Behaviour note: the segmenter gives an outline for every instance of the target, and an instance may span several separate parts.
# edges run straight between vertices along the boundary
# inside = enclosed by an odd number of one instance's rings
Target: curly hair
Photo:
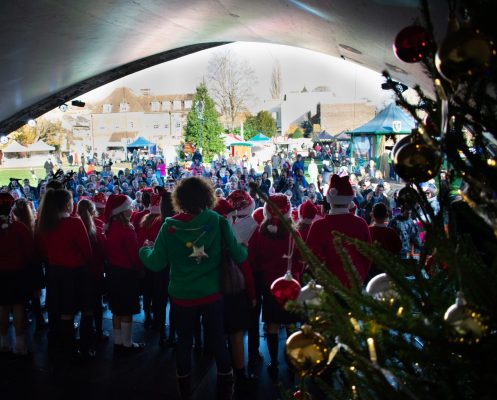
[[[181,180],[175,189],[172,195],[172,200],[174,209],[177,213],[182,211],[186,213],[195,215],[200,213],[207,208],[210,209],[215,205],[217,199],[215,195],[212,183],[206,179],[198,177],[191,177],[186,179]]]

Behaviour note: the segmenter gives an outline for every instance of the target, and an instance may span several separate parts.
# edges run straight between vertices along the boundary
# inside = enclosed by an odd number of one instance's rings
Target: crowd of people
[[[12,179],[0,192],[0,352],[23,356],[30,355],[25,326],[25,312],[28,305],[40,327],[47,323],[40,304],[40,291],[45,290],[49,329],[48,344],[52,350],[91,359],[98,349],[97,343],[108,338],[102,327],[103,301],[107,303],[112,315],[112,339],[116,353],[141,351],[145,344],[133,341],[133,315],[144,312],[146,328],[159,329],[161,347],[175,346],[178,387],[183,400],[191,397],[191,354],[193,343],[197,347],[208,346],[215,357],[218,374],[218,398],[231,399],[234,383],[243,386],[255,379],[253,367],[261,362],[260,326],[261,312],[269,358],[268,375],[277,381],[279,370],[278,342],[281,325],[290,328],[303,320],[302,316],[288,311],[271,295],[271,284],[289,271],[294,279],[301,282],[306,265],[280,219],[282,214],[312,250],[346,287],[349,283],[333,238],[335,230],[368,243],[376,241],[387,250],[404,258],[416,256],[422,246],[419,225],[413,218],[411,205],[401,202],[386,181],[367,174],[355,176],[341,167],[318,170],[314,158],[307,164],[303,156],[276,154],[258,172],[249,165],[239,165],[231,158],[204,163],[199,152],[193,158],[190,166],[175,164],[166,169],[163,159],[152,157],[133,161],[129,167],[113,172],[111,161],[99,170],[81,167],[73,172],[47,170],[47,177],[32,186],[29,180]],[[351,245],[345,247],[364,285],[381,271]],[[243,278],[243,287],[234,293],[222,287],[225,252],[236,263]],[[429,183],[424,186],[426,194],[436,201],[437,187]],[[248,363],[245,367],[244,333],[248,335]],[[8,335],[10,312],[13,316],[14,335]],[[80,314],[79,335],[75,334],[74,319]],[[166,333],[166,310],[169,303],[169,329]],[[280,216],[267,203],[268,198],[280,212]]]

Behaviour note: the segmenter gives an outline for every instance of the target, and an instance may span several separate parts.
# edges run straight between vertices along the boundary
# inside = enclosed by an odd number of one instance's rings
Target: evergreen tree
[[[258,112],[256,116],[251,116],[246,119],[244,126],[244,139],[247,140],[260,133],[266,136],[271,137],[276,134],[276,122],[268,111],[263,110]]]
[[[220,124],[214,102],[209,96],[206,85],[203,83],[197,87],[192,103],[192,107],[187,117],[187,125],[185,131],[185,143],[189,143],[193,145],[197,148],[201,147],[204,162],[212,160],[214,155],[222,153],[224,149],[224,144],[221,135],[223,131],[221,124]],[[203,113],[203,119],[199,121],[197,110],[197,105],[201,100],[204,104]]]

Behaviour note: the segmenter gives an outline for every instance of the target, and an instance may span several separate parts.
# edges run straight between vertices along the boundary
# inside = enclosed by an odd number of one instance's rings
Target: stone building
[[[150,90],[145,89],[138,95],[128,88],[122,87],[114,90],[108,97],[90,106],[89,122],[92,145],[99,152],[110,148],[123,147],[137,137],[142,136],[163,148],[176,146],[180,143],[186,123],[188,113],[192,106],[193,94],[157,95],[153,95]]]

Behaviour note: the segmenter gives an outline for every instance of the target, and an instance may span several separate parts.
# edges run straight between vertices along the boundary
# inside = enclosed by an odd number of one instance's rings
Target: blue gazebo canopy
[[[258,134],[249,139],[249,141],[254,142],[268,141],[270,140],[269,137],[268,137],[261,133]]]
[[[352,135],[366,134],[377,135],[408,134],[412,132],[410,131],[416,127],[415,120],[407,114],[400,108],[393,103],[391,104],[378,113],[373,119],[361,126],[349,132]]]
[[[144,138],[145,137],[140,136],[133,142],[127,145],[128,148],[143,148],[147,147],[148,148],[156,145],[154,144],[156,143],[151,142]]]

